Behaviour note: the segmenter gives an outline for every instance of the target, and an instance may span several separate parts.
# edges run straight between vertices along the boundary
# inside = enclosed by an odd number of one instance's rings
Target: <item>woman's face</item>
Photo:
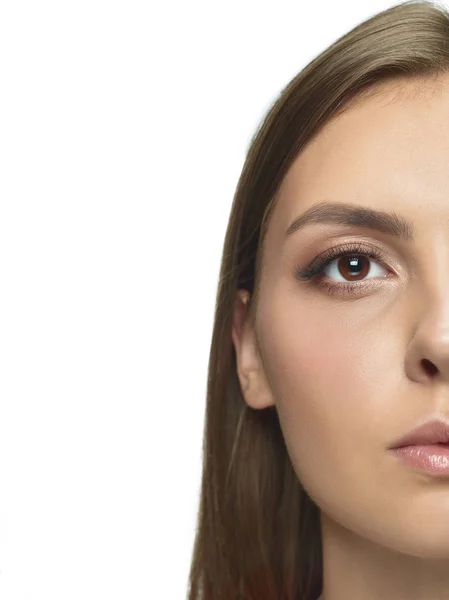
[[[232,329],[245,401],[255,409],[275,404],[292,464],[304,488],[322,511],[325,527],[343,528],[350,539],[353,534],[398,551],[421,557],[449,558],[449,477],[440,480],[404,466],[388,451],[394,441],[431,416],[449,417],[449,77],[437,83],[391,85],[335,118],[309,143],[291,167],[283,183],[267,232],[262,262],[260,301],[254,333],[247,328],[239,338],[238,327]],[[403,226],[402,237],[359,224],[311,222],[286,236],[290,223],[316,205],[335,203],[396,214]],[[296,270],[307,268],[318,254],[353,243],[362,246],[352,267],[348,258],[333,259],[320,275],[302,281],[295,277]],[[365,254],[380,249],[383,259],[371,258]],[[424,359],[433,363],[434,373],[425,368]]]

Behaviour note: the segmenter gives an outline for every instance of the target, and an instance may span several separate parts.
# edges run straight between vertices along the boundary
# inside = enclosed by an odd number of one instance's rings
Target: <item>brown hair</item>
[[[236,369],[236,355],[231,336],[234,305],[238,288],[248,290],[252,295],[249,317],[253,323],[257,307],[260,258],[271,211],[284,176],[301,150],[329,120],[377,90],[382,82],[432,78],[449,71],[449,11],[434,2],[410,1],[398,4],[368,19],[340,38],[305,67],[282,91],[267,113],[251,141],[235,193],[224,243],[208,369],[208,378],[203,447],[203,466],[197,528],[189,580],[188,600],[316,600],[322,590],[322,553],[319,509],[303,488],[291,464],[274,405],[259,411],[252,409],[244,401]]]

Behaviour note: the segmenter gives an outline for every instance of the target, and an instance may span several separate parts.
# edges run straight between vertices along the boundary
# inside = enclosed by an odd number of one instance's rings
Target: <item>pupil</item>
[[[360,272],[360,268],[358,265],[360,259],[358,258],[350,258],[350,269],[355,269],[356,272],[352,274],[358,274],[359,270]]]

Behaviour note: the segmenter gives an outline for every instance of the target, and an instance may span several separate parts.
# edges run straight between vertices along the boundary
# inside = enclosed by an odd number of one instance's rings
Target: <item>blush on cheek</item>
[[[361,323],[348,322],[349,317],[314,309],[309,305],[299,306],[288,301],[289,296],[273,292],[274,296],[269,299],[265,298],[260,308],[258,327],[264,366],[277,403],[293,417],[292,412],[297,412],[297,421],[308,414],[311,419],[321,415],[326,418],[327,411],[334,411],[339,404],[338,410],[344,412],[351,410],[356,398],[360,401],[360,394],[366,394],[370,387],[369,374],[374,371],[370,362],[374,360],[371,348],[374,341]]]
[[[266,365],[278,408],[285,422],[291,420],[298,435],[303,433],[306,439],[309,434],[320,437],[329,436],[329,430],[341,429],[341,419],[354,413],[354,404],[360,403],[360,395],[366,394],[367,383],[366,378],[367,371],[363,356],[354,351],[354,339],[347,339],[337,334],[329,336],[325,328],[309,327],[309,330],[299,328],[292,332],[292,328],[277,333],[272,329],[272,338],[266,341]]]
[[[376,358],[372,351],[373,344],[369,342],[369,332],[363,334],[345,326],[336,326],[330,327],[326,324],[311,320],[311,324],[295,335],[288,334],[285,338],[284,354],[292,356],[297,368],[301,373],[301,377],[309,383],[316,383],[323,391],[352,390],[360,385],[366,387],[368,383],[367,378],[368,374],[371,370],[370,365]]]
[[[283,368],[287,376],[293,378],[292,382],[323,386],[333,389],[341,384],[350,385],[350,378],[356,375],[358,368],[357,364],[358,360],[354,355],[353,340],[346,340],[340,335],[330,336],[324,327],[321,331],[317,326],[314,331],[298,330],[293,336],[291,331],[285,335],[284,340],[277,338],[276,343],[275,355],[279,362],[279,367]]]

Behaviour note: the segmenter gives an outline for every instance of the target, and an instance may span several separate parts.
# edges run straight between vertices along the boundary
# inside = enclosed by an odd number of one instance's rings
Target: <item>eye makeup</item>
[[[381,249],[377,247],[365,245],[359,242],[352,242],[348,244],[332,248],[316,256],[305,268],[297,266],[295,270],[295,277],[300,281],[313,281],[316,286],[325,291],[331,295],[349,295],[360,294],[367,290],[379,285],[378,278],[371,278],[367,281],[351,281],[337,282],[331,279],[323,273],[327,266],[338,259],[345,257],[350,260],[352,268],[356,268],[360,258],[365,259],[365,263],[373,260],[380,264],[383,268],[390,272],[392,270],[385,264],[387,253]],[[359,277],[358,273],[348,273],[349,279],[352,275]],[[363,267],[356,270],[365,272],[366,271]],[[367,274],[372,269],[368,268]]]

